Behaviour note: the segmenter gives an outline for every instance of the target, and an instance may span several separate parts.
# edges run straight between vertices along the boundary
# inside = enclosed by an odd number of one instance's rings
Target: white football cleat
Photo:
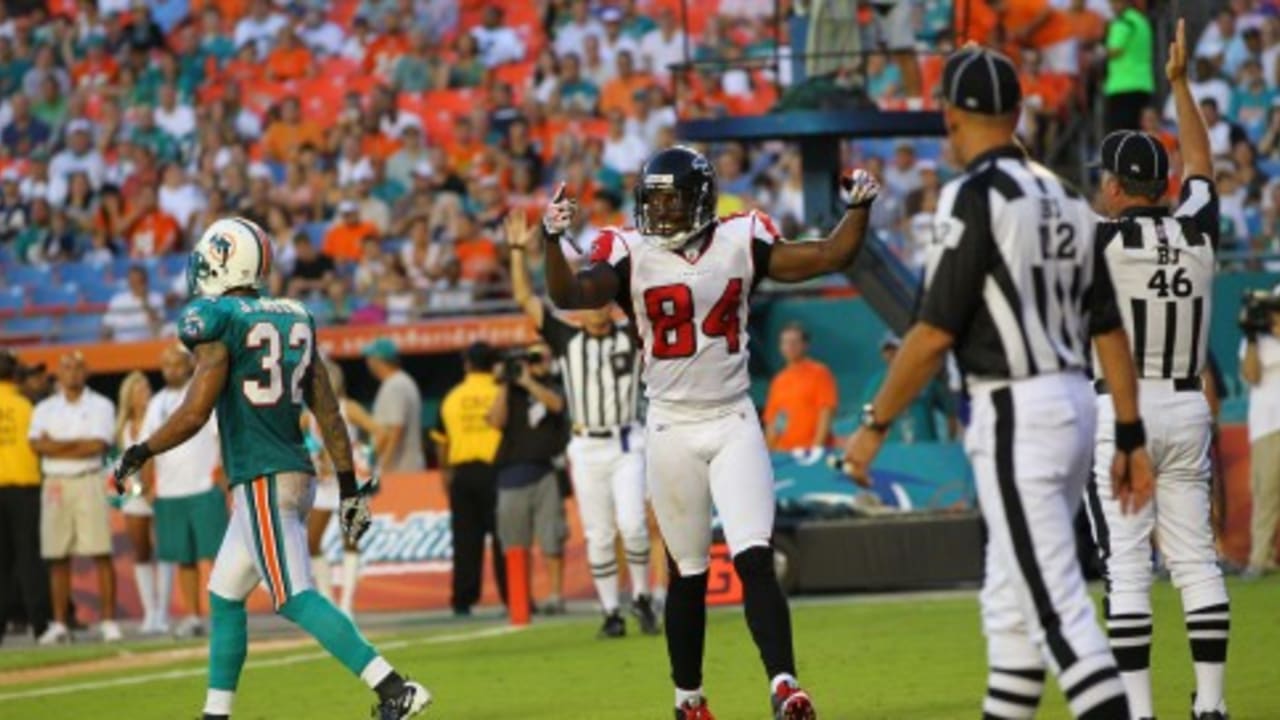
[[[108,643],[117,642],[123,640],[123,634],[118,624],[113,620],[104,620],[100,622],[99,628],[102,640]]]
[[[401,720],[419,715],[432,703],[431,693],[422,685],[406,678],[403,687],[398,695],[393,698],[389,698],[375,707],[373,717],[379,720]]]

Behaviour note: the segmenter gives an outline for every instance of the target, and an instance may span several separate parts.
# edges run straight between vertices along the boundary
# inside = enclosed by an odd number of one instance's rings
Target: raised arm
[[[868,227],[871,205],[879,191],[879,185],[868,173],[859,169],[841,180],[843,197],[847,205],[847,209],[837,226],[825,240],[813,242],[780,243],[773,246],[769,256],[768,277],[783,282],[798,282],[841,270],[851,264],[860,248]]]
[[[518,209],[508,212],[504,225],[507,244],[511,254],[510,258],[513,299],[538,328],[542,327],[544,316],[544,307],[540,299],[534,294],[527,264],[528,243],[534,232],[529,226],[524,212]]]
[[[542,223],[535,231],[544,247],[544,263],[548,293],[555,304],[562,309],[586,309],[603,307],[614,300],[620,287],[620,281],[612,266],[605,262],[597,262],[585,269],[575,273],[564,256],[560,243],[562,236],[568,229],[577,210],[576,201],[564,196],[564,186],[562,182],[546,210]]]
[[[304,399],[314,418],[339,481],[339,491],[342,498],[354,497],[357,493],[351,445],[349,436],[341,414],[339,402],[334,393],[326,367],[323,362],[313,362],[311,366],[310,381],[304,385]]]
[[[1200,176],[1211,178],[1213,166],[1208,134],[1198,105],[1191,92],[1187,75],[1187,52],[1185,32],[1185,20],[1179,19],[1174,42],[1170,44],[1166,73],[1171,85],[1177,115],[1179,144],[1184,166],[1183,177]]]

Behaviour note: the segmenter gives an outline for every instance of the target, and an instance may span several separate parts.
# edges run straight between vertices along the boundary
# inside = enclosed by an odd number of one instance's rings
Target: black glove
[[[123,494],[125,490],[125,480],[139,471],[144,464],[153,457],[153,453],[144,441],[128,447],[120,457],[114,472],[115,482],[117,493]]]

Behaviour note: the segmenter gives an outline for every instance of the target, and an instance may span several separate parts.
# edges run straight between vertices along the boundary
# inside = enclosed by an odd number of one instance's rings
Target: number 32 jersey
[[[722,218],[704,239],[681,251],[664,250],[648,243],[636,229],[604,229],[596,239],[590,254],[591,263],[609,263],[616,271],[621,285],[616,302],[630,315],[643,346],[643,375],[647,399],[661,403],[689,403],[712,406],[737,400],[747,393],[750,383],[748,371],[748,319],[750,290],[767,275],[770,252],[779,235],[769,216],[755,211]]]
[[[296,300],[225,296],[195,299],[186,306],[178,324],[179,339],[189,348],[211,342],[221,342],[228,351],[228,377],[216,407],[224,469],[231,485],[248,482],[260,476],[286,472],[315,473],[300,425],[304,383],[309,381],[309,369],[316,358],[314,321],[308,311]]]

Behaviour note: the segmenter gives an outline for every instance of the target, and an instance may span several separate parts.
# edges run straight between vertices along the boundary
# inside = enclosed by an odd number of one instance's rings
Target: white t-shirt
[[[164,303],[161,295],[153,291],[148,293],[145,307],[142,300],[126,289],[113,296],[103,317],[103,325],[111,330],[113,341],[132,341],[148,339],[154,336],[146,311],[146,306],[153,308],[157,314],[162,315]]]
[[[1261,372],[1261,380],[1258,385],[1249,387],[1248,428],[1251,442],[1271,433],[1280,432],[1280,339],[1267,335],[1260,335],[1257,342]],[[1243,361],[1247,344],[1242,340],[1240,348],[1240,357]]]
[[[604,165],[622,174],[637,173],[649,154],[648,147],[642,139],[636,135],[629,132],[618,138],[608,138],[605,143],[602,160]]]
[[[603,39],[605,35],[604,26],[594,19],[589,19],[584,23],[580,25],[571,21],[561,27],[556,31],[554,49],[557,56],[563,57],[569,53],[574,53],[581,59],[584,53],[585,38],[589,35],[594,35],[598,38]]]
[[[234,41],[237,49],[248,43],[254,43],[259,57],[265,58],[280,29],[286,25],[287,21],[284,16],[272,13],[261,21],[249,16],[245,16],[236,24],[234,32]]]
[[[199,187],[191,182],[174,188],[163,185],[158,189],[158,204],[162,210],[175,218],[181,227],[186,228],[193,214],[204,208],[206,204],[205,198]]]
[[[174,139],[182,139],[194,133],[196,129],[196,115],[193,109],[189,106],[177,103],[170,111],[158,106],[154,111],[153,116],[155,125]]]
[[[669,40],[664,37],[661,29],[655,29],[646,34],[641,40],[640,45],[641,62],[637,65],[663,78],[670,74],[669,65],[683,63],[685,59],[684,36],[681,31],[674,32]]]
[[[481,26],[477,26],[471,30],[471,35],[475,40],[478,47],[482,61],[486,66],[491,68],[502,64],[521,61],[525,55],[525,46],[523,41],[513,28],[501,27],[491,29]]]
[[[76,403],[70,403],[61,391],[40,402],[34,409],[27,437],[33,440],[45,435],[55,440],[73,440],[98,439],[110,446],[114,443],[115,415],[114,405],[109,399],[86,387]],[[41,469],[45,476],[70,476],[103,470],[105,457],[105,452],[103,456],[84,458],[41,458]]]
[[[344,40],[343,30],[333,22],[326,21],[318,26],[300,25],[297,30],[298,36],[302,41],[315,55],[337,55],[341,50]]]
[[[184,443],[154,458],[155,467],[156,497],[181,497],[206,492],[214,486],[214,473],[220,465],[220,452],[216,416],[211,416],[208,421],[197,433]],[[179,406],[189,386],[178,389],[167,387],[155,394],[148,405],[143,424],[143,436],[148,437],[162,426]]]

